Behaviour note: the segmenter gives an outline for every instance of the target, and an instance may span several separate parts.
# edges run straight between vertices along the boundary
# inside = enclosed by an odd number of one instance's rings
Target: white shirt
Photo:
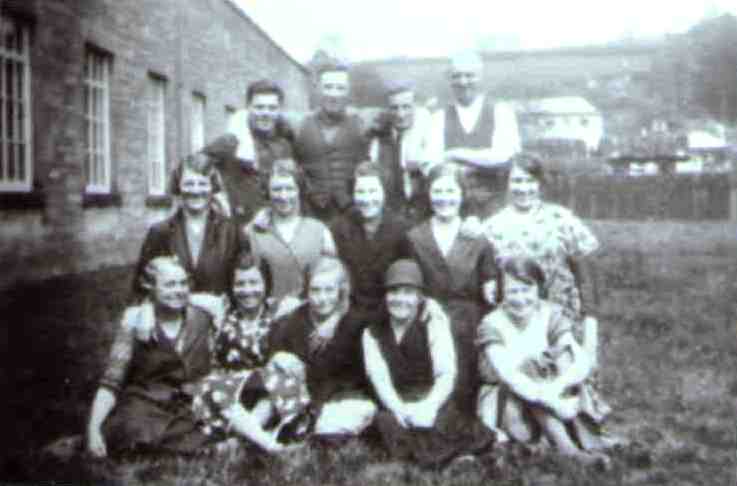
[[[485,154],[493,163],[504,163],[521,150],[521,144],[517,117],[513,107],[507,102],[496,102],[494,106],[494,130],[490,137],[490,149],[484,150]],[[445,129],[445,120],[446,114],[445,110],[438,110],[432,114],[429,130],[430,130],[429,143],[427,147],[427,156],[434,164],[444,162],[446,158]],[[455,106],[463,129],[468,133],[473,130],[480,118],[484,105],[485,100],[483,96],[479,96],[467,107],[456,104]]]

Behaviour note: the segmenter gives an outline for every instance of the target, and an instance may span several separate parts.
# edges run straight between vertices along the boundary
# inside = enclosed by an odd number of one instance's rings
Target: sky
[[[737,14],[737,0],[688,0],[683,2],[656,0],[560,0],[549,2],[542,0],[508,0],[504,2],[489,0],[459,0],[432,2],[417,0],[233,0],[277,42],[298,61],[307,62],[318,48],[327,47],[352,62],[398,56],[425,57],[444,56],[462,49],[479,46],[481,42],[498,49],[528,49],[604,43],[625,38],[651,38],[665,34],[682,32],[706,16],[728,12]]]

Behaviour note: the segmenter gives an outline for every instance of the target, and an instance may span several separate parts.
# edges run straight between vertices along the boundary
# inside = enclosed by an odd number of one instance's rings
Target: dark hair
[[[213,193],[220,191],[222,185],[219,173],[216,169],[214,158],[203,152],[198,152],[184,158],[173,170],[170,177],[169,190],[172,195],[180,195],[180,187],[181,179],[185,170],[189,170],[199,174],[210,178]]]
[[[504,294],[505,276],[508,275],[530,285],[536,285],[538,288],[538,295],[542,298],[547,298],[547,291],[545,287],[546,279],[545,274],[542,268],[535,260],[525,257],[511,257],[502,260],[498,265],[499,271],[497,274],[497,302],[502,302],[504,298]]]
[[[511,162],[511,166],[516,166],[528,173],[538,181],[542,187],[544,186],[546,181],[546,170],[544,166],[543,158],[539,154],[531,152],[521,152],[512,157]]]
[[[463,170],[459,166],[452,162],[445,162],[432,167],[428,175],[426,184],[427,192],[427,203],[431,206],[430,195],[432,186],[434,182],[443,177],[452,176],[461,189],[462,197],[461,209],[461,214],[463,214],[467,207],[467,182]]]
[[[277,95],[280,104],[284,103],[285,95],[283,90],[276,82],[266,79],[262,79],[249,84],[246,93],[246,98],[247,104],[251,103],[254,97],[258,94],[273,94]]]
[[[300,190],[300,194],[302,194],[302,189],[305,182],[303,172],[300,166],[296,163],[294,159],[288,158],[283,158],[274,161],[264,181],[266,193],[268,197],[271,178],[275,176],[286,177],[292,177]]]
[[[271,298],[273,287],[273,280],[271,266],[265,258],[258,258],[249,251],[242,251],[237,257],[235,266],[233,270],[233,277],[235,280],[235,271],[247,271],[253,268],[257,268],[259,271],[264,281],[265,291],[265,299]]]

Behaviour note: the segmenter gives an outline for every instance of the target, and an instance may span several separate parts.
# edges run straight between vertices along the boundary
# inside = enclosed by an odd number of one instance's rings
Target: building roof
[[[576,96],[564,96],[560,97],[555,97],[535,99],[522,103],[524,110],[529,114],[550,114],[554,115],[571,114],[599,114],[599,111],[589,101],[582,97]]]
[[[243,18],[253,26],[262,36],[266,40],[270,43],[282,53],[283,53],[285,57],[305,73],[309,75],[310,71],[308,67],[298,61],[278,43],[262,28],[237,4],[232,0],[222,0],[234,10]]]

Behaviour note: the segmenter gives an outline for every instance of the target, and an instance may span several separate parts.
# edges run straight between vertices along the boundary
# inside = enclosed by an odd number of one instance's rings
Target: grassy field
[[[11,386],[6,405],[11,426],[7,429],[0,480],[67,480],[81,482],[109,481],[114,484],[322,484],[412,484],[503,485],[734,485],[737,481],[737,418],[734,411],[737,395],[737,368],[735,302],[737,291],[737,227],[717,224],[635,223],[596,223],[592,226],[605,244],[599,267],[601,378],[605,394],[615,410],[610,429],[632,440],[632,446],[614,454],[613,469],[605,472],[585,468],[553,455],[516,446],[443,471],[430,471],[388,460],[380,449],[355,439],[336,446],[315,442],[285,457],[269,458],[244,452],[212,457],[127,457],[117,461],[86,462],[77,457],[65,463],[50,460],[40,453],[41,447],[53,439],[81,431],[94,388],[128,284],[128,269],[112,269],[92,275],[34,286],[4,296],[0,305],[10,317],[7,328],[11,369],[4,378]]]

